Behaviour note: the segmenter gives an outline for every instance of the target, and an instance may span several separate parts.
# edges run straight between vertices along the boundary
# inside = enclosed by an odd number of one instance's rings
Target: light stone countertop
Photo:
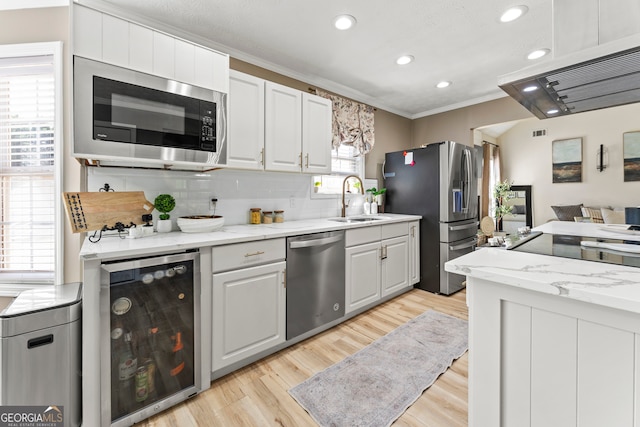
[[[144,256],[203,247],[261,240],[336,230],[343,230],[419,220],[421,216],[384,213],[376,216],[377,220],[365,222],[345,223],[333,221],[329,218],[324,218],[287,221],[282,223],[262,224],[252,225],[248,224],[224,226],[218,231],[206,233],[185,233],[178,231],[167,233],[155,233],[151,236],[140,238],[121,238],[116,235],[105,235],[96,243],[90,242],[87,237],[84,242],[79,255],[81,259],[112,259]]]
[[[543,293],[551,294],[617,309],[640,313],[640,268],[558,257],[490,248],[484,248],[445,263],[445,270],[450,272]],[[578,223],[554,221],[533,229],[547,233],[632,240],[640,241],[640,236],[608,231],[601,224]]]

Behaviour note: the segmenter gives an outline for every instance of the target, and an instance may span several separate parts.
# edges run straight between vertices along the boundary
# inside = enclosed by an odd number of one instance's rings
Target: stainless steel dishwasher
[[[286,335],[287,341],[345,315],[345,244],[344,231],[332,231],[291,237],[287,238],[286,263],[287,267],[286,280],[287,292],[286,315],[287,328]]]

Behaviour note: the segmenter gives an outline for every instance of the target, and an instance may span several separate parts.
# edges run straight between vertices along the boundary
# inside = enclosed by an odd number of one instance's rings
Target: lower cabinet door
[[[346,248],[346,261],[345,265],[346,293],[345,311],[347,313],[376,301],[380,299],[381,295],[380,290],[380,242],[375,242]]]
[[[285,261],[266,265],[213,274],[212,311],[212,370],[214,371],[270,348],[285,341],[286,292],[284,283]]]
[[[411,286],[409,279],[409,243],[407,235],[382,241],[382,250],[383,254],[382,265],[382,295],[383,297],[397,291]]]

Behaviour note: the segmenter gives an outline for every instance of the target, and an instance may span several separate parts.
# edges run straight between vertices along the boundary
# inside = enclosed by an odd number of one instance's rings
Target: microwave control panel
[[[202,150],[216,152],[216,130],[215,121],[216,107],[215,103],[201,101],[200,108],[201,126],[200,147]]]

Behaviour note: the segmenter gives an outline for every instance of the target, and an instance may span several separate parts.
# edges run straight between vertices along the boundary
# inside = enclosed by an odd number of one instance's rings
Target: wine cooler
[[[200,273],[198,252],[192,252],[148,258],[102,263],[100,296],[101,312],[101,398],[102,402],[101,425],[129,426],[163,410],[201,391],[200,366]]]

